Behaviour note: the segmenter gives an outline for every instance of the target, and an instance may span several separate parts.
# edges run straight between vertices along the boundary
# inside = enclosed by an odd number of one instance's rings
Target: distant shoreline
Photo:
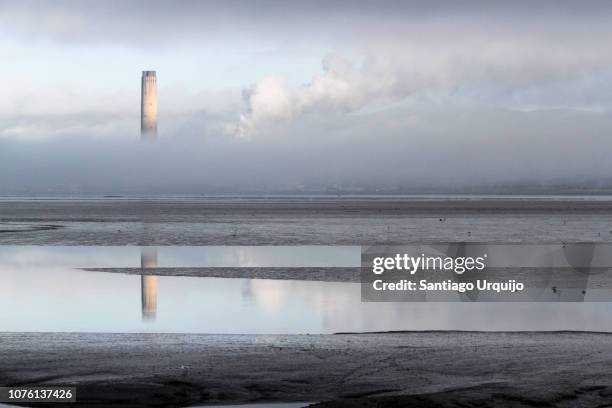
[[[328,197],[227,198],[107,199],[0,199],[0,231],[0,245],[367,245],[418,242],[612,242],[612,197],[519,197],[472,196],[468,197]],[[13,224],[22,224],[17,232]]]
[[[452,200],[497,199],[501,200],[512,199],[525,199],[529,200],[542,199],[566,199],[570,200],[580,198],[587,200],[592,199],[600,200],[606,198],[612,200],[612,190],[595,192],[587,191],[563,192],[535,192],[489,193],[485,192],[475,193],[405,193],[373,194],[365,193],[361,194],[349,193],[309,193],[285,194],[281,193],[241,194],[100,194],[96,193],[88,194],[0,194],[0,201],[5,200],[107,200],[278,200],[317,200],[321,199],[340,200],[429,200]]]

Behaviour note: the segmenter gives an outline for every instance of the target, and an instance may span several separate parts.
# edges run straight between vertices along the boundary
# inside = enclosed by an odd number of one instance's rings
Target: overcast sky
[[[0,194],[15,191],[132,191],[137,186],[197,193],[216,187],[273,189],[331,185],[420,187],[491,186],[506,183],[611,183],[612,169],[612,2],[546,1],[533,2],[285,1],[95,1],[0,1]],[[157,70],[159,88],[159,142],[154,146],[139,144],[140,71]]]

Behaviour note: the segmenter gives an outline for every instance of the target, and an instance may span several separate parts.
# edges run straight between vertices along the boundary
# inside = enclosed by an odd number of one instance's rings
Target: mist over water
[[[415,190],[450,192],[491,189],[501,186],[529,186],[594,188],[609,187],[612,182],[612,140],[608,136],[612,128],[612,118],[609,114],[590,112],[519,112],[492,110],[486,115],[480,112],[413,112],[414,122],[406,121],[375,132],[361,117],[345,118],[348,130],[332,131],[332,121],[314,122],[314,130],[305,133],[302,126],[287,126],[283,135],[271,132],[266,139],[248,142],[210,134],[179,130],[167,124],[156,143],[140,143],[137,132],[120,132],[97,138],[66,135],[40,140],[0,139],[0,182],[2,194],[89,193],[128,194],[132,193],[177,194],[233,193],[299,191],[409,192]],[[369,115],[381,121],[404,118],[405,109],[392,113],[387,112]]]

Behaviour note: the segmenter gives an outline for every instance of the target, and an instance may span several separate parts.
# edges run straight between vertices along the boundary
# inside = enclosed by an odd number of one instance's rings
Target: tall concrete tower
[[[157,138],[157,80],[155,71],[142,71],[141,88],[141,139],[153,140]]]

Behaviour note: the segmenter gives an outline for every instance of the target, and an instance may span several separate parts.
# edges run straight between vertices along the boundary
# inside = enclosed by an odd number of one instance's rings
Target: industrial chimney
[[[142,71],[141,88],[141,139],[146,140],[155,140],[157,137],[157,86],[156,71]]]

